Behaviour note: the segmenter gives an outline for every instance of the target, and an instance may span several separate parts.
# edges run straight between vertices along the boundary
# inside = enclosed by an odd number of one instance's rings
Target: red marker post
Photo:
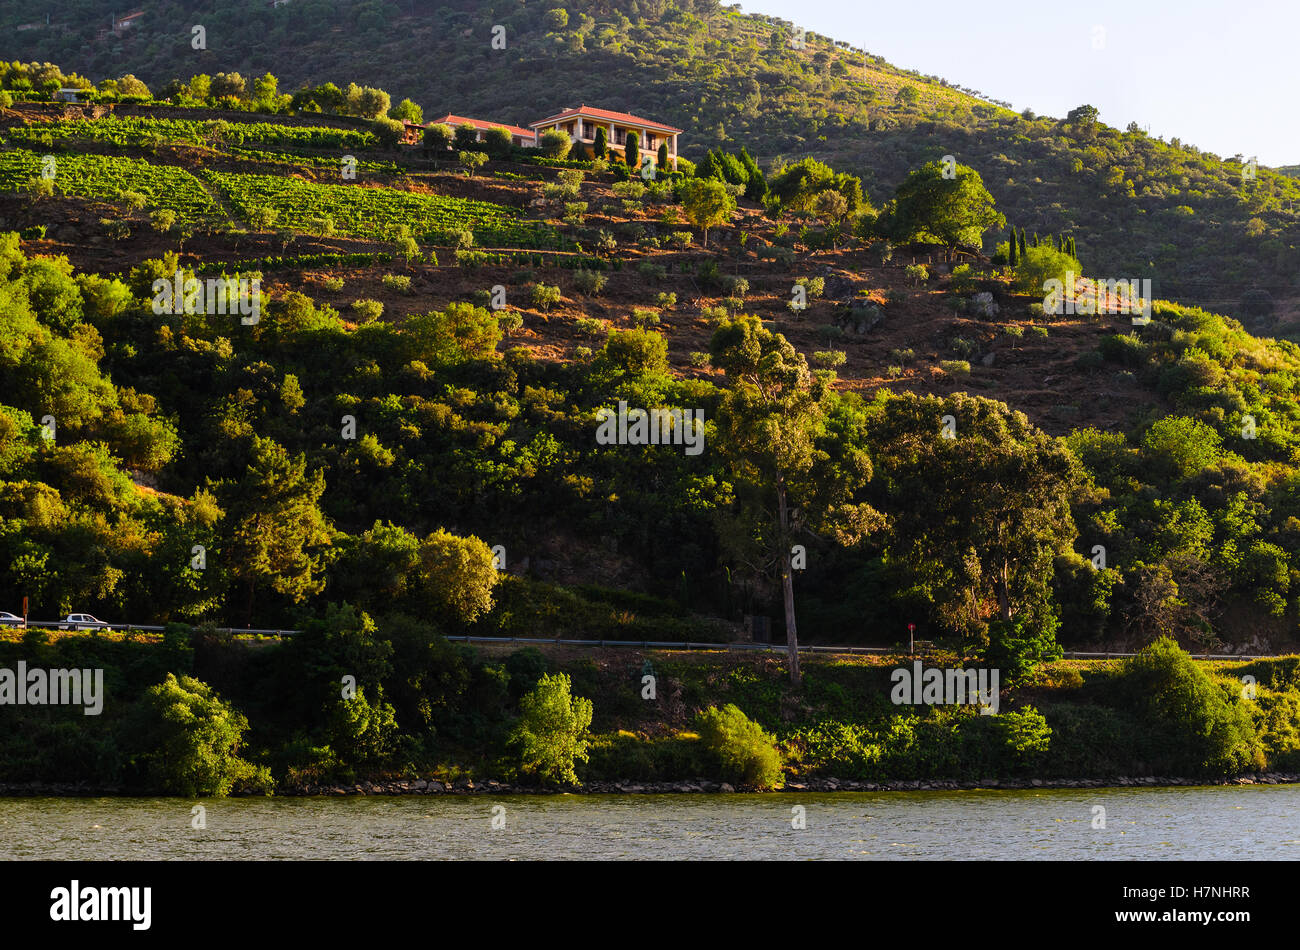
[[[914,656],[914,633],[917,626],[913,623],[908,623],[909,637],[909,655]]]

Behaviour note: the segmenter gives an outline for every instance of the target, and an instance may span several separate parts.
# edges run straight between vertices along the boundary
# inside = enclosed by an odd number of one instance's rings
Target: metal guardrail
[[[576,639],[517,637],[445,636],[447,641],[471,644],[514,643],[526,645],[559,645],[597,647],[624,647],[648,649],[729,652],[738,651],[786,653],[786,645],[778,643],[721,643]],[[101,623],[97,625],[64,621],[28,621],[27,627],[87,632],[91,630],[163,632],[167,627],[158,625]],[[799,653],[842,655],[904,655],[894,647],[799,645]],[[1134,657],[1137,653],[1110,651],[1098,652],[1064,651],[1062,659],[1118,659]],[[301,632],[293,629],[247,628],[218,627],[213,629],[220,633],[289,636]],[[1192,654],[1193,658],[1205,660],[1246,660],[1267,659],[1276,655]],[[192,630],[199,627],[189,624]],[[22,629],[16,623],[13,628]]]
[[[155,632],[164,632],[167,628],[163,625],[154,625],[127,623],[115,623],[103,622],[96,624],[85,622],[59,621],[28,621],[24,624],[15,623],[11,624],[0,623],[0,627],[11,626],[15,629],[34,628],[55,629],[69,631],[89,632],[99,630],[114,632],[132,631]],[[271,635],[290,635],[301,632],[295,629],[245,628],[217,627],[211,628],[221,633]],[[197,625],[186,625],[192,630],[199,629]]]

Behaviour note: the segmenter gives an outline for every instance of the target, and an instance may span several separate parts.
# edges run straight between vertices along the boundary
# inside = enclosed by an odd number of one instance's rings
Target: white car
[[[109,629],[109,625],[88,614],[82,613],[74,613],[67,616],[62,623],[70,626],[61,627],[61,629],[88,630]]]
[[[5,611],[0,611],[0,627],[25,627],[25,622],[22,617],[16,615]]]

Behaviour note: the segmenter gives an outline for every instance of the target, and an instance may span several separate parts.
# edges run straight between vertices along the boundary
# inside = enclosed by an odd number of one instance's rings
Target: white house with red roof
[[[588,145],[594,143],[597,128],[604,127],[608,146],[612,149],[625,149],[628,133],[636,132],[640,154],[656,160],[660,144],[667,143],[669,159],[675,171],[677,162],[677,139],[683,130],[634,115],[591,107],[583,104],[576,108],[567,108],[529,125],[534,134],[533,144],[540,145],[542,135],[549,130],[555,129],[568,134],[572,143]]]
[[[448,113],[442,117],[434,119],[425,125],[426,129],[430,125],[443,124],[450,125],[453,129],[461,125],[472,125],[477,131],[476,141],[484,141],[486,132],[494,128],[504,128],[510,133],[512,146],[530,147],[535,144],[535,136],[533,130],[497,122],[492,122]]]

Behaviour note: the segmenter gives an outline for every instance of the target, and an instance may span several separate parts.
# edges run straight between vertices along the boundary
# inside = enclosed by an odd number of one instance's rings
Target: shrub
[[[1048,328],[1043,326],[1033,325],[1027,328],[1027,332],[1032,336],[1036,336],[1045,338],[1049,336]]]
[[[535,776],[545,784],[577,784],[575,762],[588,760],[589,730],[593,713],[591,700],[571,696],[571,681],[567,674],[544,674],[535,686],[520,702],[520,717],[511,735],[511,745],[516,751],[521,772]]]
[[[742,277],[736,276],[729,276],[724,281],[724,287],[728,294],[731,296],[743,299],[750,290],[750,286],[748,280]]]
[[[569,153],[572,143],[568,135],[558,130],[552,129],[543,134],[540,141],[540,148],[545,157],[553,159],[564,159]]]
[[[824,278],[820,277],[812,278],[801,277],[794,281],[795,285],[804,287],[808,297],[813,298],[819,298],[823,296],[824,290]]]
[[[689,354],[689,362],[692,367],[699,368],[706,368],[710,363],[710,354],[703,351],[694,351]]]
[[[338,292],[343,290],[345,283],[344,278],[340,276],[332,276],[323,279],[322,284],[326,289],[334,292]]]
[[[920,264],[908,265],[905,269],[905,277],[915,285],[919,285],[929,279],[929,273],[926,265]]]
[[[522,315],[515,311],[502,311],[498,316],[499,324],[504,334],[508,336],[522,328],[524,322]]]
[[[588,296],[598,295],[602,292],[607,282],[607,277],[603,272],[579,269],[574,272],[573,278],[576,289],[581,293]]]
[[[196,679],[169,673],[163,682],[148,689],[133,714],[131,729],[137,750],[134,760],[149,787],[165,793],[189,797],[226,795],[237,786],[269,791],[272,783],[268,768],[254,766],[237,756],[249,721],[219,698],[209,686]]]
[[[383,286],[387,289],[403,293],[411,293],[411,278],[406,275],[396,275],[388,274],[383,277],[382,282]]]
[[[658,306],[662,309],[670,310],[677,304],[677,295],[673,292],[660,292],[657,296],[656,301]]]
[[[965,360],[940,360],[940,367],[945,374],[957,376],[965,376],[970,374],[970,363]]]
[[[915,351],[911,348],[902,349],[896,348],[890,351],[890,358],[902,365],[908,365],[915,361]]]
[[[659,314],[651,310],[638,308],[633,310],[631,317],[632,322],[634,326],[640,329],[644,329],[659,324],[660,320]]]
[[[382,302],[372,299],[358,299],[352,303],[351,308],[359,323],[369,323],[378,320],[382,315],[384,308]]]
[[[540,283],[533,286],[530,291],[530,301],[533,306],[545,310],[549,310],[551,306],[563,298],[559,287]]]
[[[580,317],[575,322],[575,327],[580,334],[596,339],[604,338],[608,332],[605,323],[599,319],[588,317]]]
[[[1248,767],[1263,767],[1262,757],[1249,715],[1243,706],[1226,698],[1223,690],[1170,637],[1161,637],[1142,649],[1136,656],[1126,661],[1123,668],[1124,688],[1131,698],[1167,736],[1164,744],[1175,759],[1174,766],[1220,775],[1232,774]]]
[[[569,202],[564,205],[563,221],[575,227],[581,225],[585,217],[588,206],[587,202]]]
[[[1024,328],[1019,325],[1009,325],[1004,328],[1004,335],[1019,338],[1024,336]]]
[[[641,181],[633,180],[615,183],[611,188],[612,193],[619,198],[634,200],[639,200],[646,194],[646,187]]]
[[[443,123],[429,126],[424,130],[423,141],[425,146],[433,150],[444,151],[450,147],[456,133],[450,125]]]
[[[698,728],[705,754],[712,760],[721,779],[760,788],[778,788],[783,785],[782,758],[773,738],[732,703],[720,708],[710,707],[698,716]]]
[[[663,280],[666,276],[666,271],[665,266],[648,261],[642,261],[638,266],[638,271],[643,275],[658,280]]]
[[[843,365],[846,361],[848,355],[843,351],[818,351],[813,353],[813,360],[821,365],[829,367],[834,367]]]
[[[477,151],[460,151],[458,157],[459,164],[465,169],[466,177],[472,177],[476,170],[488,161],[488,157],[485,153]]]
[[[161,233],[166,233],[172,230],[177,221],[177,216],[174,211],[167,209],[159,209],[150,214],[150,223],[153,228]]]

